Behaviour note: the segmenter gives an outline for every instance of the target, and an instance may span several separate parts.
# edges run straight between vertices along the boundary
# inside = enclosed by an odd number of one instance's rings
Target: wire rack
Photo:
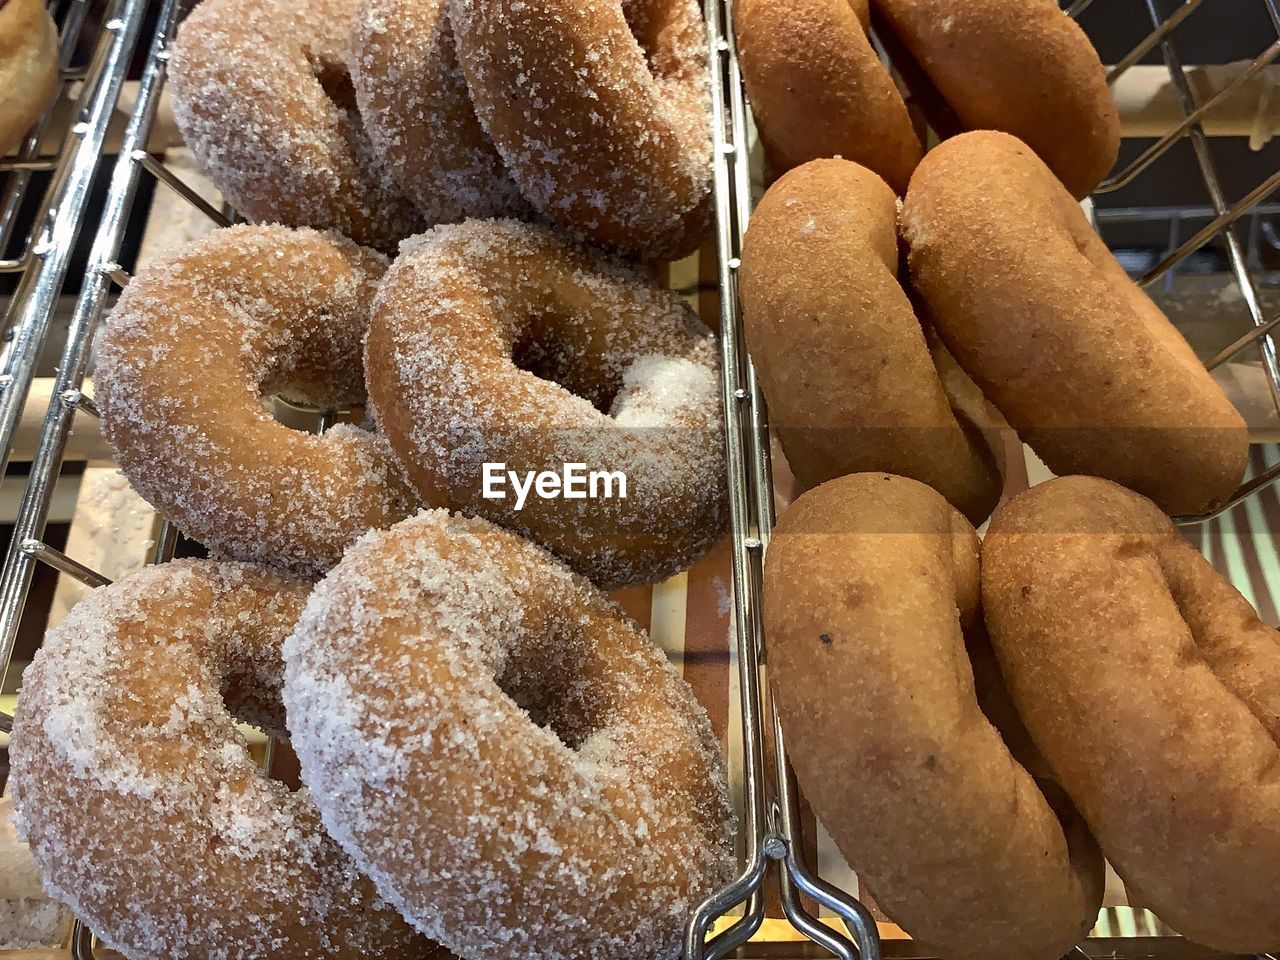
[[[181,0],[58,0],[65,83],[80,84],[76,115],[55,154],[42,154],[34,134],[14,161],[0,161],[0,256],[18,245],[14,234],[23,193],[40,170],[53,173],[30,237],[11,260],[0,260],[0,272],[22,273],[8,312],[0,391],[0,463],[5,462],[67,272],[72,248],[86,215],[89,188],[134,49],[142,41],[148,12],[156,17],[139,86],[114,166],[54,379],[54,385],[0,577],[0,681],[7,672],[35,565],[41,562],[90,586],[104,585],[108,578],[44,541],[53,494],[76,417],[98,415],[91,398],[82,392],[93,337],[114,289],[130,281],[119,261],[130,214],[144,176],[171,188],[220,227],[232,222],[146,150],[165,80],[168,46],[182,8]],[[739,876],[700,906],[687,927],[685,950],[688,960],[735,955],[763,925],[765,875],[776,874],[784,913],[797,930],[819,947],[842,959],[880,960],[881,946],[874,920],[858,899],[824,881],[803,857],[798,796],[777,719],[763,698],[761,598],[762,560],[774,519],[766,410],[742,337],[737,284],[740,248],[752,205],[747,109],[732,37],[732,0],[704,0],[712,76],[723,392],[731,514],[734,641],[741,703],[743,859]],[[1278,37],[1226,90],[1198,105],[1181,69],[1170,35],[1203,1],[1187,0],[1166,17],[1152,0],[1123,0],[1147,5],[1153,31],[1112,69],[1112,80],[1158,49],[1179,91],[1187,118],[1101,187],[1117,190],[1135,179],[1178,141],[1191,140],[1211,200],[1206,225],[1182,239],[1177,235],[1143,282],[1155,283],[1215,236],[1224,239],[1232,274],[1253,320],[1251,333],[1224,347],[1213,366],[1248,348],[1261,350],[1272,395],[1280,410],[1280,368],[1269,335],[1280,318],[1265,318],[1248,251],[1236,238],[1232,227],[1247,216],[1257,218],[1262,201],[1280,184],[1280,171],[1236,203],[1226,199],[1199,120],[1252,76],[1280,56],[1280,19],[1275,0],[1263,0]],[[87,10],[105,6],[101,36],[86,67],[73,66]],[[150,558],[159,563],[173,557],[179,532],[165,523]],[[92,934],[78,923],[72,937],[72,957],[93,958]],[[809,912],[806,896],[843,922],[843,931]],[[1280,475],[1279,466],[1239,490],[1237,501]],[[1077,0],[1069,12],[1080,15],[1091,0]],[[0,729],[8,729],[9,718],[0,713]]]
[[[685,950],[688,960],[725,957],[737,951],[763,924],[762,888],[772,862],[778,879],[783,910],[790,923],[810,941],[842,960],[879,960],[882,948],[874,920],[856,897],[825,882],[804,858],[797,792],[777,714],[763,700],[762,564],[775,517],[767,410],[745,343],[741,324],[738,278],[742,241],[752,210],[750,119],[734,42],[733,0],[704,0],[711,57],[719,282],[721,287],[722,367],[730,495],[735,626],[743,704],[746,775],[744,867],[736,879],[700,905],[688,925]],[[1176,268],[1212,240],[1223,243],[1231,277],[1249,313],[1252,329],[1225,345],[1206,363],[1211,370],[1250,348],[1260,353],[1273,404],[1280,412],[1280,368],[1271,335],[1280,318],[1264,316],[1259,282],[1235,226],[1250,217],[1250,237],[1256,237],[1263,202],[1280,186],[1279,169],[1235,201],[1227,198],[1201,121],[1280,56],[1280,11],[1275,0],[1261,0],[1276,38],[1219,91],[1198,103],[1175,47],[1174,31],[1202,6],[1205,0],[1186,0],[1166,14],[1156,0],[1124,0],[1142,4],[1151,28],[1107,73],[1110,85],[1154,52],[1160,54],[1184,116],[1097,188],[1100,195],[1129,186],[1183,139],[1190,141],[1210,204],[1204,211],[1169,210],[1156,213],[1172,224],[1169,248],[1139,281],[1144,287],[1172,277]],[[1184,525],[1207,521],[1280,478],[1279,465],[1245,482],[1227,503],[1209,515],[1175,518]],[[803,893],[843,921],[844,933],[823,922],[804,906]],[[1183,239],[1176,231],[1184,221],[1198,217],[1207,221]],[[1083,14],[1093,0],[1076,0],[1065,7],[1073,18]],[[767,738],[772,748],[772,779],[764,759]]]

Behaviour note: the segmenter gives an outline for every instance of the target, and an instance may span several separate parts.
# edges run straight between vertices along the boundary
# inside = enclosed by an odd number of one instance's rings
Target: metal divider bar
[[[163,0],[159,23],[133,111],[124,134],[124,145],[114,168],[108,196],[89,258],[86,276],[70,322],[53,389],[54,400],[47,411],[14,528],[13,536],[0,578],[0,684],[8,670],[19,623],[37,555],[22,549],[26,542],[38,542],[42,536],[69,433],[82,400],[81,389],[94,333],[105,305],[116,263],[141,171],[131,153],[144,145],[157,112],[162,81],[162,63],[155,55],[164,48],[177,16],[178,0]],[[103,84],[118,89],[130,57],[124,55],[114,62],[119,82]],[[139,22],[132,25],[135,40],[146,3],[136,0]]]
[[[34,373],[79,234],[110,119],[124,83],[126,72],[141,30],[149,0],[120,0],[105,24],[89,74],[89,82],[78,119],[70,134],[79,141],[64,153],[47,196],[45,222],[37,224],[38,237],[31,251],[38,261],[23,274],[14,298],[18,306],[13,336],[0,367],[0,474],[7,465],[14,433],[29,392]],[[7,662],[8,644],[0,643],[0,653]]]

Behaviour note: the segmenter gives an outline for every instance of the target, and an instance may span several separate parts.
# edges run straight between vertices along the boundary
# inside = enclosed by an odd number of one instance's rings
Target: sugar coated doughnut
[[[1102,861],[1087,831],[1058,791],[1034,778],[981,709],[965,644],[983,644],[977,537],[972,527],[933,490],[915,481],[883,474],[856,474],[829,482],[801,496],[781,517],[766,556],[764,623],[772,684],[796,775],[815,812],[885,913],[948,960],[1058,960],[1086,935],[1096,917],[1102,894]]]
[[[345,59],[349,28],[359,0],[203,0],[183,22],[173,46],[169,72],[175,117],[187,144],[228,201],[249,220],[337,230],[360,243],[389,251],[425,223],[375,151],[361,123]]]
[[[352,425],[337,425],[321,436],[291,430],[273,419],[261,400],[263,391],[322,406],[342,406],[364,402],[360,356],[374,288],[385,267],[385,259],[336,236],[275,226],[239,226],[209,234],[173,257],[148,265],[130,282],[107,323],[99,351],[96,385],[103,431],[132,486],[189,535],[222,554],[310,574],[330,567],[348,544],[367,529],[392,523],[412,512],[413,494],[394,464],[384,439]]]
[[[731,821],[723,763],[706,715],[663,655],[604,595],[535,546],[480,519],[456,518],[436,509],[362,538],[316,589],[286,646],[285,700],[295,747],[328,829],[412,924],[461,955],[478,960],[518,957],[534,960],[676,958],[690,911],[733,873]]]
[[[883,177],[898,194],[905,192],[909,178],[923,151],[902,97],[868,37],[869,12],[867,0],[739,0],[734,11],[736,39],[743,77],[770,168],[778,175],[813,159],[840,157],[861,164]]]
[[[58,77],[58,30],[42,0],[0,0],[0,156],[22,139],[41,116],[56,92]]]
[[[603,245],[632,255],[671,260],[697,249],[709,225],[711,209],[711,148],[705,29],[695,0],[448,0],[463,69],[481,121],[526,198],[546,217]]]
[[[1093,830],[1114,868],[1140,901],[1185,936],[1221,952],[1248,954],[1272,951],[1280,944],[1280,643],[1236,589],[1221,577],[1151,502],[1104,479],[1071,477],[1051,481],[1019,495],[997,513],[983,547],[983,599],[993,644],[1025,725]]]
[[[1077,198],[1089,194],[1116,163],[1121,133],[1118,112],[1107,85],[1104,67],[1086,35],[1054,0],[870,0],[876,30],[934,127],[945,138],[967,130],[999,130],[1015,135],[1029,145]]]
[[[302,608],[311,586],[242,564],[178,561],[145,569],[90,595],[48,637],[25,676],[11,743],[12,785],[20,822],[51,894],[73,908],[105,942],[132,960],[264,958],[377,958],[419,960],[430,949],[381,898],[324,831],[309,793],[292,791],[261,773],[231,717],[282,733],[280,647]]]
[[[684,569],[713,545],[726,528],[726,503],[715,341],[679,297],[623,263],[539,227],[507,221],[473,222],[436,228],[408,243],[379,288],[366,347],[366,374],[375,416],[423,501],[487,517],[531,537],[605,588],[660,579]],[[572,462],[591,472],[622,472],[627,496],[607,495],[603,479],[583,498],[517,496],[512,482],[495,492],[485,481],[486,463],[503,464],[502,479],[562,471]]]
[[[977,389],[966,382],[959,397],[940,376],[922,327],[898,279],[897,199],[888,185],[868,169],[846,160],[816,160],[788,172],[770,188],[752,216],[744,245],[740,275],[746,338],[768,402],[770,417],[795,476],[806,488],[849,473],[884,470],[926,482],[977,524],[994,509],[1002,488],[1001,463],[994,452],[995,436],[984,438],[972,421],[963,401]],[[975,417],[981,426],[991,428],[997,418],[980,402]],[[956,371],[952,383],[968,380]]]
[[[453,33],[444,10],[444,0],[362,0],[353,21],[349,55],[350,73],[365,130],[394,176],[430,223],[448,223],[471,217],[495,217],[522,211],[525,204],[514,183],[508,178],[499,155],[478,122],[456,54]]]
[[[1171,514],[1198,514],[1225,500],[1235,489],[1244,471],[1248,440],[1246,425],[1180,334],[1112,256],[1074,200],[1030,149],[1007,134],[977,131],[948,140],[928,154],[914,174],[901,217],[912,282],[946,346],[991,401],[1055,473],[1103,476],[1151,497]]]

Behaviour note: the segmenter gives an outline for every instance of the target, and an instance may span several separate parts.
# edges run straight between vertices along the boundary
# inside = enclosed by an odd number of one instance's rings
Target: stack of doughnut
[[[0,0],[0,156],[16,146],[46,110],[57,88],[59,47],[57,28],[42,0]]]
[[[923,151],[908,108],[868,37],[871,25],[935,133],[944,139],[968,130],[1002,130],[1024,141],[1078,199],[1093,191],[1114,164],[1119,149],[1120,123],[1102,65],[1087,37],[1054,0],[869,0],[742,0],[734,10],[742,71],[770,166],[778,174],[813,159],[841,156],[871,168],[902,194]]]
[[[907,478],[865,473],[832,480],[802,495],[781,518],[765,561],[765,626],[771,681],[797,776],[816,813],[887,915],[950,960],[998,956],[1027,960],[1054,960],[1071,950],[1093,924],[1101,896],[1101,848],[1134,898],[1180,933],[1214,950],[1240,955],[1274,951],[1280,936],[1280,643],[1236,589],[1215,572],[1153,501],[1104,479],[1076,476],[1052,480],[1016,496],[997,512],[981,548],[970,524],[935,491]]]
[[[998,438],[1003,418],[1055,473],[1103,476],[1149,497],[1173,515],[1200,515],[1233,495],[1244,471],[1248,442],[1246,424],[1178,331],[1116,261],[1067,190],[1028,146],[1008,134],[980,130],[951,138],[924,156],[898,209],[892,189],[870,169],[842,159],[813,160],[783,175],[766,193],[747,230],[741,269],[745,331],[776,427],[795,475],[806,488],[847,473],[882,469],[932,485],[976,524],[989,516],[1002,487]],[[900,246],[908,255],[904,277],[897,258]]]
[[[176,120],[188,144],[226,198],[249,220],[338,230],[360,243],[393,253],[398,242],[425,227],[479,217],[538,215],[564,229],[612,250],[645,259],[674,259],[696,250],[710,225],[711,153],[706,53],[696,0],[633,3],[614,0],[541,0],[537,3],[462,0],[203,0],[178,30],[170,69]]]
[[[769,679],[800,787],[840,850],[884,913],[946,960],[1054,960],[1071,952],[1093,926],[1102,896],[1104,855],[1137,902],[1187,937],[1215,950],[1248,955],[1280,946],[1280,640],[1178,531],[1169,517],[1203,518],[1235,496],[1248,454],[1247,426],[1182,336],[1111,255],[1077,202],[1103,180],[1117,156],[1119,126],[1099,57],[1055,0],[739,0],[734,6],[738,54],[773,183],[750,218],[739,271],[745,336],[783,452],[803,494],[783,512],[765,558],[763,619]],[[1008,441],[1025,441],[1060,478],[1018,494],[998,510]],[[911,96],[906,100],[873,46],[872,29]],[[918,106],[941,142],[930,151],[913,108]],[[985,542],[974,531],[995,510]]]
[[[12,787],[20,826],[51,895],[68,905],[108,944],[132,960],[184,957],[307,958],[593,958],[675,960],[688,913],[728,879],[735,865],[725,767],[705,713],[664,655],[600,591],[539,548],[486,522],[436,510],[362,537],[318,586],[249,564],[188,559],[148,568],[91,594],[46,640],[26,675],[12,737]],[[259,770],[233,717],[293,740],[307,789],[296,793]]]

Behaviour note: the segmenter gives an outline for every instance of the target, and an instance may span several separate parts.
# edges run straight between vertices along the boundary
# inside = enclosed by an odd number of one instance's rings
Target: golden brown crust
[[[364,355],[369,394],[380,426],[423,501],[477,514],[521,532],[605,588],[657,581],[687,568],[720,538],[728,521],[715,340],[679,297],[631,265],[541,226],[505,221],[475,221],[439,226],[407,243],[379,287]],[[521,503],[506,485],[503,497],[486,496],[485,463],[504,463],[503,471],[560,473],[568,463],[584,464],[588,471],[619,471],[626,475],[626,497],[545,498],[531,495]]]
[[[955,358],[1018,432],[1055,472],[1104,476],[1149,496],[1170,514],[1197,514],[1226,499],[1242,477],[1249,439],[1244,422],[1171,323],[1122,270],[1066,190],[1024,144],[1004,133],[974,132],[951,139],[930,152],[914,174],[901,217],[912,283],[927,305],[933,323]]]
[[[744,319],[748,343],[769,403],[770,415],[796,477],[806,488],[849,473],[878,469],[910,477],[933,486],[976,524],[987,518],[1002,489],[998,461],[987,441],[964,420],[957,420],[910,302],[897,281],[898,259],[895,198],[891,189],[871,171],[845,160],[816,160],[789,172],[770,188],[752,217],[744,247],[741,272]],[[950,380],[966,379],[950,364]]]
[[[305,957],[329,960],[444,960],[376,895],[376,891],[323,829],[313,798],[264,776],[232,717],[284,736],[281,647],[310,593],[310,584],[241,564],[180,560],[144,569],[90,594],[47,639],[27,673],[13,733],[13,778],[16,805],[50,893],[73,908],[106,942],[136,960],[182,957]]]
[[[363,127],[346,62],[349,28],[359,0],[204,0],[184,19],[173,45],[169,73],[175,119],[189,147],[226,199],[250,221],[336,230],[362,244],[392,253],[400,240],[424,227],[423,217],[395,181]]]
[[[10,0],[0,6],[0,156],[17,144],[41,116],[56,92],[58,77],[58,35],[56,27],[42,0]]]
[[[528,541],[481,520],[453,517],[437,509],[363,538],[314,592],[286,648],[285,702],[302,769],[327,825],[385,896],[420,928],[465,956],[538,960],[627,960],[676,957],[687,916],[734,871],[730,812],[723,760],[706,714],[664,656],[603,594]]]
[[[187,533],[221,554],[313,575],[336,563],[345,547],[366,530],[399,521],[411,511],[415,501],[383,438],[343,423],[318,436],[290,429],[273,419],[260,398],[264,390],[323,407],[359,405],[364,399],[361,348],[376,284],[386,267],[384,258],[337,236],[276,226],[237,226],[209,234],[174,256],[147,266],[128,286],[106,325],[96,369],[103,428],[120,466],[136,490]]]
[[[1052,481],[1019,495],[996,515],[983,548],[983,597],[990,633],[1017,706],[1036,743],[1098,837],[1110,861],[1141,901],[1179,932],[1216,950],[1256,954],[1280,945],[1280,642],[1239,593],[1217,574],[1149,500],[1097,478],[1071,477]]]
[[[449,0],[449,13],[457,41],[459,57],[479,118],[525,197],[548,219],[605,247],[648,259],[675,259],[697,249],[711,222],[711,148],[705,33],[696,0]]]
[[[885,37],[895,62],[909,79],[926,80],[913,86],[933,125],[944,138],[968,130],[999,130],[1015,135],[1031,147],[1077,198],[1089,194],[1114,165],[1120,142],[1120,119],[1106,83],[1105,71],[1094,48],[1079,26],[1052,0],[871,0],[877,28]]]
[[[743,77],[771,171],[779,175],[812,159],[841,157],[867,167],[885,179],[899,195],[905,191],[911,172],[924,153],[900,93],[872,46],[867,32],[868,0],[741,0],[734,9],[737,44]]]
[[[363,125],[390,171],[426,218],[427,224],[455,222],[470,217],[516,216],[527,212],[527,207],[478,121],[456,54],[454,37],[444,10],[445,0],[361,0],[352,22],[347,58]]]
[[[882,474],[858,474],[830,482],[800,497],[782,517],[766,556],[765,623],[770,675],[797,776],[818,817],[889,916],[950,959],[1057,960],[1092,926],[1101,897],[1102,863],[1086,833],[1069,824],[1066,830],[1033,777],[1018,764],[979,707],[962,627],[979,630],[977,537],[971,526],[935,492],[914,481]]]

